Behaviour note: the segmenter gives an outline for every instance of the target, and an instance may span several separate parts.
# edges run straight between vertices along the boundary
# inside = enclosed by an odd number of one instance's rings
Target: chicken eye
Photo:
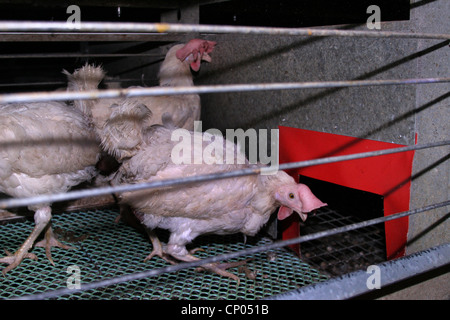
[[[294,199],[295,197],[293,193],[289,193],[289,197],[290,199]]]

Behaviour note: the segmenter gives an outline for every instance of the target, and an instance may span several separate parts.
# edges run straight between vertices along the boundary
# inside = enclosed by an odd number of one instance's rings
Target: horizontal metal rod
[[[76,58],[97,57],[113,58],[118,57],[165,57],[161,54],[143,53],[84,53],[38,53],[36,54],[0,54],[0,59],[26,59],[49,58]]]
[[[290,291],[266,298],[269,300],[340,300],[353,298],[374,290],[367,287],[367,280],[372,275],[365,270],[360,270],[331,279],[327,281],[314,284]],[[449,264],[450,262],[450,243],[446,243],[435,247],[412,254],[404,257],[378,264],[380,279],[380,290],[385,287]]]
[[[34,82],[24,83],[26,82],[20,83],[0,83],[0,87],[20,87],[39,86],[44,86],[57,85],[63,87],[63,86],[67,86],[67,82],[61,81],[55,81],[51,82]]]
[[[377,80],[359,80],[337,81],[309,82],[264,83],[254,84],[207,85],[201,86],[165,87],[132,88],[122,89],[97,90],[76,92],[42,92],[24,93],[4,94],[0,95],[0,104],[52,101],[81,100],[108,98],[117,98],[147,96],[175,95],[192,94],[218,93],[231,92],[249,92],[271,90],[289,90],[335,88],[372,86],[393,85],[413,85],[439,83],[450,82],[450,77],[442,78],[425,78],[403,79]]]
[[[60,289],[46,292],[39,294],[20,297],[16,298],[18,300],[38,300],[47,299],[103,287],[141,279],[157,276],[161,274],[173,272],[188,268],[197,267],[209,263],[213,263],[221,261],[228,260],[284,247],[290,245],[318,239],[321,238],[370,226],[376,224],[428,211],[438,208],[450,205],[450,201],[439,203],[416,209],[399,213],[384,217],[369,220],[320,232],[291,239],[278,241],[273,243],[215,256],[191,262],[185,262],[175,265],[132,274],[81,285],[81,289]]]
[[[66,192],[57,194],[36,196],[27,198],[12,198],[0,200],[0,209],[15,207],[27,206],[42,203],[50,203],[77,199],[124,192],[183,185],[229,178],[260,174],[265,171],[271,171],[267,168],[253,168],[237,170],[226,172],[220,172],[211,174],[194,176],[171,179],[167,179],[144,183],[134,184],[127,184],[111,187],[104,187]],[[277,169],[280,170],[285,170],[312,166],[365,158],[424,149],[450,145],[450,140],[424,144],[388,149],[338,156],[295,162],[280,164]]]
[[[82,42],[91,41],[93,42],[98,41],[119,41],[142,42],[178,42],[185,41],[186,35],[182,34],[142,33],[107,33],[57,32],[0,32],[0,42],[12,42],[16,41],[35,42],[59,42],[64,41],[77,42],[84,41]]]
[[[18,83],[0,83],[0,87],[28,87],[37,86],[35,87],[44,86],[55,86],[57,85],[62,87],[67,86],[67,82],[61,81],[55,81],[53,82],[40,82]],[[143,80],[149,82],[157,82],[156,78],[153,79],[149,78],[148,79],[136,78],[135,79],[131,78],[127,79],[123,78],[119,79],[111,78],[104,81],[106,84],[111,83],[118,83],[118,82],[122,83],[129,82],[142,83]]]
[[[243,34],[251,34],[303,36],[315,36],[322,37],[326,36],[345,37],[365,37],[388,38],[409,38],[432,39],[450,39],[450,34],[415,33],[411,32],[387,31],[347,30],[330,29],[308,28],[283,28],[263,27],[208,25],[186,24],[150,23],[123,23],[101,22],[81,22],[77,24],[73,24],[64,22],[43,22],[21,21],[5,21],[0,23],[0,32],[97,32],[113,33],[120,32],[143,33],[198,33]]]

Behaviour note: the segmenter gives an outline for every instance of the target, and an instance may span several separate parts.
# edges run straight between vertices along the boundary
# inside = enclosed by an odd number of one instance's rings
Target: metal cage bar
[[[274,90],[315,89],[372,86],[389,85],[414,85],[450,82],[450,77],[445,77],[441,78],[403,79],[377,80],[359,80],[337,81],[309,82],[266,83],[252,84],[209,85],[189,87],[190,86],[170,87],[128,88],[124,89],[94,90],[78,92],[40,92],[9,94],[4,94],[0,95],[0,103],[17,103],[34,102],[53,101],[82,100],[108,98],[124,98],[146,96],[180,95],[189,94],[221,93],[228,92],[248,92]]]
[[[0,54],[0,59],[41,59],[64,58],[88,58],[86,57],[95,58],[99,57],[106,58],[111,58],[134,57],[165,57],[161,54],[145,53],[109,53],[111,54],[105,53],[39,53],[37,54]]]
[[[15,32],[26,32],[30,34],[41,32],[68,34],[74,31],[86,35],[93,32],[115,33],[120,32],[155,34],[174,33],[221,33],[307,36],[324,37],[328,36],[343,37],[405,38],[450,40],[450,34],[409,33],[405,32],[377,31],[339,30],[334,29],[245,27],[156,23],[152,24],[136,23],[81,23],[76,25],[60,22],[10,22],[0,22],[0,35]],[[407,79],[315,82],[248,84],[167,88],[150,88],[109,90],[82,92],[47,92],[0,95],[0,103],[10,103],[38,101],[111,98],[179,94],[274,90],[335,88],[386,85],[402,85],[450,82],[450,78],[428,78],[426,79]],[[81,291],[121,283],[205,264],[234,258],[304,242],[372,225],[450,205],[450,200],[425,207],[328,230],[313,234],[258,247],[216,256],[196,261],[115,278],[82,285]],[[266,169],[239,170],[230,172],[152,182],[135,185],[128,185],[67,192],[63,194],[47,195],[30,198],[0,200],[0,208],[8,208],[46,202],[53,202],[120,192],[154,188],[258,174]],[[426,144],[334,157],[282,164],[278,169],[282,170],[350,160],[408,151],[445,146],[450,144],[450,141],[441,141]],[[18,299],[45,299],[77,292],[71,289],[62,289],[36,295],[22,297]],[[443,263],[448,263],[449,244],[427,250],[433,255],[445,253],[446,259]],[[279,296],[284,299],[301,297],[304,291],[307,297],[310,287]],[[394,281],[412,274],[415,270],[396,276]],[[392,264],[386,263],[380,265],[381,268],[392,268]],[[416,254],[413,258],[420,262],[423,257]],[[339,279],[329,283],[330,286],[339,283]],[[401,268],[405,268],[402,260],[397,264]],[[356,288],[349,294],[358,293]]]
[[[27,198],[16,198],[0,200],[0,209],[24,206],[41,203],[54,202],[103,195],[120,192],[133,191],[171,186],[181,185],[199,182],[203,182],[221,179],[259,174],[264,173],[269,174],[273,168],[268,167],[252,168],[202,175],[162,180],[145,183],[123,185],[112,187],[102,187],[88,190],[72,191],[51,195],[44,195]],[[330,157],[282,164],[278,166],[277,170],[284,170],[324,164],[378,156],[390,154],[450,145],[450,140],[444,141],[389,149],[339,156]]]
[[[393,220],[450,205],[450,200],[444,202],[431,205],[421,208],[403,212],[384,217],[369,220],[308,235],[302,236],[296,238],[274,242],[274,243],[219,255],[191,262],[184,262],[179,264],[166,267],[132,274],[90,283],[85,285],[81,285],[81,289],[61,289],[42,293],[42,294],[31,295],[18,298],[18,300],[38,300],[51,298],[74,293],[117,284],[155,276],[165,273],[174,272],[185,268],[198,267],[204,264],[218,262],[256,253],[284,247],[290,245],[317,239],[328,236],[350,231],[380,223]]]
[[[0,23],[0,32],[71,32],[75,31],[80,32],[103,32],[107,33],[116,32],[143,33],[194,33],[261,34],[269,35],[314,36],[323,37],[327,36],[344,37],[408,38],[425,39],[450,39],[450,34],[410,33],[412,32],[380,31],[342,30],[332,29],[300,28],[282,28],[260,27],[234,26],[207,25],[185,24],[153,23],[114,23],[92,22],[67,23],[65,22],[28,22],[6,21]]]
[[[450,242],[442,245],[418,252],[395,260],[389,261],[376,265],[379,269],[380,279],[380,289],[390,285],[410,278],[446,265],[450,264]],[[367,281],[370,275],[365,270],[360,270],[323,282],[307,286],[281,294],[265,298],[268,300],[337,300],[348,299],[356,297],[371,291],[367,285]],[[347,281],[350,277],[352,281]]]

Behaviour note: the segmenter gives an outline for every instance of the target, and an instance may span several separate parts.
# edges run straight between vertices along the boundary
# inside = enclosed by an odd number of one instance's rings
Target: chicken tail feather
[[[84,66],[74,71],[73,75],[64,69],[63,72],[67,77],[68,81],[67,91],[73,91],[78,92],[83,91],[96,90],[99,84],[105,76],[105,72],[103,71],[102,67],[98,66],[90,65],[86,63]],[[74,100],[74,106],[78,109],[89,118],[93,117],[92,116],[92,100]]]
[[[77,91],[94,90],[98,88],[99,83],[104,79],[105,73],[101,66],[90,65],[86,63],[84,66],[76,70],[71,74],[67,71],[63,69],[63,73],[67,76],[68,80],[68,91]]]

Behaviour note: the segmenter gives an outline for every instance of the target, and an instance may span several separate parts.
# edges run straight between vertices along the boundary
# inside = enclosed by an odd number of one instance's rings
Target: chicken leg
[[[226,263],[210,263],[202,265],[198,268],[196,270],[202,269],[222,276],[230,278],[236,281],[239,286],[240,281],[239,277],[225,270],[227,269],[235,267],[246,264],[248,262],[246,261],[241,261]],[[188,254],[181,256],[170,254],[175,258],[181,261],[188,262],[202,260],[190,254]]]
[[[21,263],[24,258],[29,258],[37,260],[36,255],[28,252],[32,246],[34,242],[39,235],[45,228],[48,224],[51,218],[51,209],[48,205],[47,207],[40,208],[34,213],[35,226],[32,232],[18,250],[12,256],[7,252],[8,255],[0,259],[0,262],[10,264],[2,270],[3,276],[9,271],[16,267]]]
[[[200,266],[199,268],[214,273],[218,274],[222,276],[230,278],[236,281],[239,285],[240,281],[239,277],[227,271],[225,269],[236,267],[247,263],[246,259],[245,261],[241,261],[228,263],[208,263]],[[173,244],[173,240],[178,236],[172,234],[167,247],[167,254],[169,254],[173,257],[180,261],[189,262],[201,260],[201,259],[196,257],[189,253],[184,245]]]
[[[66,245],[62,244],[54,234],[51,226],[49,222],[46,228],[48,230],[46,230],[44,239],[35,244],[35,247],[44,247],[46,251],[46,255],[48,259],[53,266],[55,266],[55,265],[51,256],[51,248],[54,247],[59,247],[66,250],[70,249],[74,249],[73,247]]]
[[[152,250],[150,254],[144,259],[144,263],[145,262],[151,259],[155,256],[161,257],[163,259],[171,264],[176,264],[176,262],[170,259],[168,254],[164,251],[163,247],[159,239],[155,233],[151,230],[146,228],[146,231],[152,244],[153,249]]]

